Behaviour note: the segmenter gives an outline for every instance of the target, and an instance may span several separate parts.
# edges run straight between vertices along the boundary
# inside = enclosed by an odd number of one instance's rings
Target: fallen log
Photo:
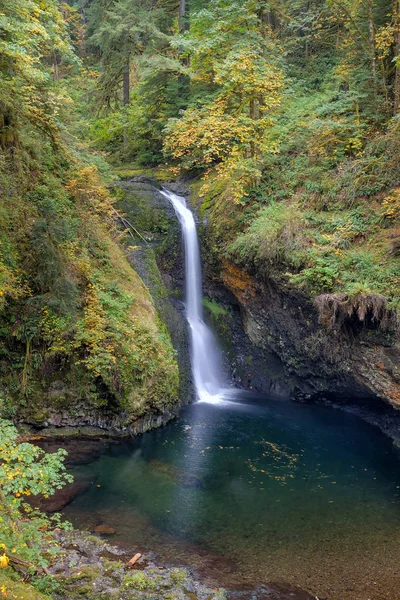
[[[142,556],[142,554],[140,553],[138,553],[134,555],[126,564],[127,567],[132,567]]]

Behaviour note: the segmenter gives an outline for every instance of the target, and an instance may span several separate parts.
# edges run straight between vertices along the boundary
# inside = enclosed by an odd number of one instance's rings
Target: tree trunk
[[[86,12],[88,1],[86,0],[81,0],[80,2],[79,11],[82,16],[84,23],[87,24],[87,10]]]
[[[186,0],[180,0],[179,5],[179,30],[181,34],[185,32],[186,28]]]
[[[126,63],[123,74],[123,105],[126,106],[130,101],[130,61],[129,54],[126,60]]]
[[[21,378],[21,391],[24,395],[27,389],[28,377],[28,368],[31,352],[31,339],[27,339],[26,344],[26,349],[25,356],[24,365]]]
[[[56,54],[53,54],[53,59],[52,63],[53,71],[53,77],[55,81],[59,81],[59,67]]]
[[[255,120],[258,119],[258,101],[254,98],[250,100],[250,115],[251,119]]]
[[[180,34],[183,34],[190,29],[189,19],[187,18],[189,6],[189,0],[179,0],[179,28]],[[190,58],[188,57],[180,58],[182,65],[189,66],[190,62]],[[180,54],[182,49],[179,49]]]
[[[128,54],[123,74],[123,105],[126,106],[129,104],[130,100],[130,59]],[[123,132],[123,143],[125,149],[128,144],[128,137],[126,125],[125,124]]]
[[[396,0],[395,13],[395,57],[397,57],[397,61],[395,67],[394,92],[394,115],[397,115],[400,109],[400,66],[398,61],[400,61],[400,0]]]
[[[372,0],[368,0],[368,16],[369,38],[369,45],[371,65],[371,69],[374,87],[376,91],[377,81],[376,56],[375,47],[375,29],[373,17],[373,9]]]
[[[255,121],[258,120],[259,116],[258,101],[254,98],[250,100],[249,113],[250,111],[250,118]],[[255,139],[253,139],[250,144],[250,157],[252,158],[256,158],[258,148],[257,148]]]

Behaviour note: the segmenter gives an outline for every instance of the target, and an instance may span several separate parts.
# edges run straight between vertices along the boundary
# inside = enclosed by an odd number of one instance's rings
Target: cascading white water
[[[166,190],[160,192],[172,203],[181,225],[184,240],[185,256],[186,300],[186,314],[189,325],[191,338],[191,362],[197,396],[200,401],[218,402],[225,388],[220,365],[220,353],[215,339],[212,332],[203,320],[202,301],[202,281],[200,255],[196,226],[192,212],[187,207],[185,198]]]

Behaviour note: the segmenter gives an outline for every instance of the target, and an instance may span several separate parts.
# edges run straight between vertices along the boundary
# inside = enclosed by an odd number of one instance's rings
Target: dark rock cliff
[[[314,303],[305,295],[284,282],[258,280],[232,264],[223,262],[220,271],[221,280],[234,296],[239,305],[244,330],[255,347],[265,350],[273,350],[283,361],[288,378],[292,377],[291,392],[294,397],[317,397],[331,393],[338,400],[361,398],[365,400],[379,398],[396,407],[400,406],[400,348],[396,336],[379,331],[373,323],[355,324],[346,328],[328,328],[320,323],[319,312]]]

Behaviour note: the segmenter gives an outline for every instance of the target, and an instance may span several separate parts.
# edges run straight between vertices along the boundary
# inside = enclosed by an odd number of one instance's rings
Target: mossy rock
[[[38,409],[32,416],[33,420],[37,423],[39,424],[45,422],[47,419],[49,415],[49,412],[46,410],[42,410]]]
[[[174,179],[174,175],[168,167],[159,166],[155,167],[146,167],[132,163],[119,165],[114,168],[114,173],[119,179],[123,179],[125,180],[143,176],[154,179],[162,183],[166,183]]]
[[[5,597],[9,600],[52,600],[51,597],[38,591],[36,588],[28,583],[25,583],[17,579],[17,576],[8,568],[6,572],[2,571],[0,573],[0,587],[4,586],[7,593]]]
[[[123,582],[123,589],[132,589],[140,591],[148,591],[157,589],[159,582],[159,577],[154,578],[145,574],[144,572],[140,571],[133,574],[125,575]]]
[[[181,584],[185,582],[188,577],[188,573],[186,569],[182,568],[175,568],[171,570],[170,574],[170,578],[173,583],[177,585],[177,584]]]
[[[88,600],[94,600],[93,595],[94,591],[92,585],[88,584],[84,584],[82,585],[78,585],[68,588],[68,598],[71,600],[77,600],[81,598],[85,598]]]
[[[95,581],[99,578],[102,573],[101,566],[91,565],[89,566],[84,566],[80,568],[78,572],[72,574],[70,580],[73,582],[85,580],[91,581]]]

